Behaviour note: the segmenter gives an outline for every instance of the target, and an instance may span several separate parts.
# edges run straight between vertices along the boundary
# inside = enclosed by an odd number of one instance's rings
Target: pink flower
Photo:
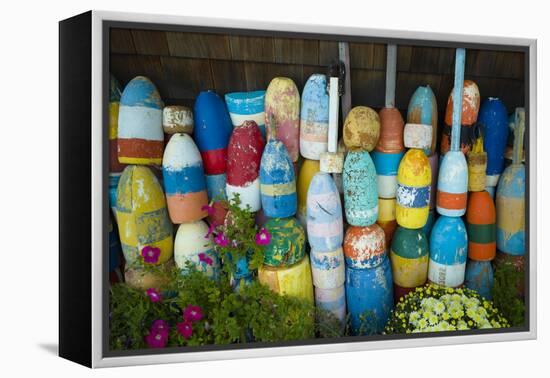
[[[209,257],[206,253],[202,252],[198,254],[199,260],[201,262],[203,262],[210,266],[212,266],[213,262],[212,258]]]
[[[161,319],[157,319],[152,323],[151,330],[157,332],[163,332],[168,333],[169,327],[167,323],[163,320]]]
[[[188,305],[185,309],[183,313],[183,319],[188,322],[192,322],[199,321],[203,318],[202,310],[200,306],[198,306]]]
[[[153,264],[157,263],[161,252],[160,248],[156,247],[146,246],[142,248],[141,254],[143,258],[145,263],[152,264]]]
[[[149,298],[150,298],[151,302],[160,302],[162,298],[160,292],[154,288],[150,288],[146,290],[146,293]]]
[[[208,215],[209,216],[213,216],[213,215],[215,211],[214,207],[210,205],[205,205],[201,207],[202,212],[203,211],[207,211]]]
[[[210,237],[214,231],[216,226],[215,226],[214,222],[211,222],[209,226],[208,225],[208,230],[206,235],[203,237],[206,239],[210,238]]]
[[[221,247],[225,247],[229,244],[229,240],[228,239],[223,232],[220,232],[215,238],[214,240],[217,245]]]
[[[193,332],[192,325],[191,323],[187,321],[182,321],[184,322],[177,323],[176,326],[178,333],[182,335],[186,340],[190,338],[192,336]]]
[[[257,245],[262,246],[269,245],[270,241],[270,233],[265,228],[261,228],[260,230],[261,231],[256,234],[255,241]]]
[[[149,334],[145,336],[145,340],[149,347],[152,348],[163,348],[166,346],[168,338],[168,332],[155,331],[151,330]]]

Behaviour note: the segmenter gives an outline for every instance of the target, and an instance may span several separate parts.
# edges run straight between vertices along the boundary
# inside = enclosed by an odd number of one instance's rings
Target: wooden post
[[[339,105],[339,95],[338,91],[339,79],[338,77],[330,77],[329,92],[329,114],[328,137],[328,153],[337,153],[338,135],[338,127]]]
[[[393,108],[395,105],[395,96],[396,78],[397,56],[397,46],[392,44],[387,44],[387,53],[386,76],[386,84],[385,107],[388,108]]]
[[[452,130],[451,141],[451,151],[459,151],[460,147],[461,118],[462,116],[462,102],[464,81],[465,59],[466,52],[464,48],[457,48],[456,52],[455,67],[454,89],[453,98]]]
[[[344,89],[344,93],[341,97],[342,105],[342,119],[345,120],[348,114],[351,109],[351,74],[350,57],[349,44],[346,42],[339,42],[339,57],[340,61],[344,63],[345,69]]]

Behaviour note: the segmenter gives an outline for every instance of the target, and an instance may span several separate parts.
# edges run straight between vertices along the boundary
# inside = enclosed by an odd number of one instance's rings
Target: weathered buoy
[[[285,146],[292,162],[296,162],[299,156],[300,99],[299,92],[293,80],[285,77],[276,77],[270,82],[265,95],[265,107],[266,127],[268,139],[275,138],[281,141]],[[270,124],[272,118],[274,122],[274,126]]]
[[[464,80],[463,83],[462,100],[461,117],[461,121],[460,125],[466,127],[472,127],[477,121],[480,105],[480,94],[479,89],[475,82],[468,80]],[[453,108],[454,88],[448,98],[441,141],[441,146],[440,150],[442,155],[446,154],[451,148],[451,132]],[[465,155],[468,152],[471,146],[471,140],[467,134],[463,132],[459,147]]]
[[[194,222],[206,217],[207,213],[204,208],[208,203],[204,170],[200,154],[195,144],[189,134],[180,133],[173,134],[164,152],[162,172],[168,210],[172,223],[178,224],[190,222]]]
[[[393,292],[392,274],[389,259],[384,255],[383,261],[377,267],[368,269],[356,269],[346,266],[346,297],[347,307],[351,322],[351,332],[353,335],[364,334],[369,335],[379,333],[382,331],[389,318],[394,303]]]
[[[283,143],[275,139],[270,139],[266,145],[263,152],[260,165],[260,189],[262,206],[264,214],[268,217],[281,218],[289,217],[295,215],[297,208],[297,200],[296,185],[294,169],[292,162]]]
[[[144,166],[128,165],[123,172],[117,190],[117,217],[121,242],[125,259],[128,265],[133,265],[140,260],[143,247],[160,248],[160,253],[157,263],[161,264],[171,259],[173,252],[173,228],[168,215],[165,198],[160,184],[150,169]]]
[[[193,115],[192,111],[188,107],[179,105],[171,105],[169,106],[165,106],[163,110],[163,127],[164,133],[169,134],[183,133],[192,134],[194,127]]]
[[[404,152],[389,153],[382,152],[376,151],[371,152],[371,156],[377,173],[377,184],[378,196],[381,198],[396,198],[397,182],[397,176],[399,165],[404,154]]]
[[[240,126],[235,128],[230,138],[228,148],[227,178],[226,193],[229,200],[238,194],[241,202],[240,207],[244,209],[248,207],[251,212],[258,211],[261,207],[259,170],[261,158],[265,142],[257,125],[254,121],[246,121]]]
[[[281,295],[286,295],[304,300],[314,305],[313,287],[309,257],[306,256],[297,263],[291,266],[285,267],[272,267],[264,265],[258,269],[258,278],[259,282],[270,287],[271,290]]]
[[[109,110],[109,173],[119,173],[124,169],[125,165],[119,162],[118,157],[118,123],[120,103],[121,93],[121,88],[119,83],[111,73],[110,78],[110,87]]]
[[[214,250],[214,244],[211,236],[207,237],[208,227],[204,221],[200,220],[199,221],[190,223],[180,224],[175,237],[174,252],[174,259],[177,267],[185,273],[189,262],[199,271],[212,278],[217,278],[219,273],[220,265],[219,259]]]
[[[356,269],[364,269],[373,268],[381,264],[386,255],[386,251],[385,234],[379,225],[373,224],[374,225],[363,227],[351,226],[347,228],[343,244],[344,256],[345,256],[346,266]]]
[[[344,197],[344,202],[346,218],[348,223],[355,226],[368,226],[374,223],[378,216],[378,197],[376,171],[372,160],[368,152],[364,151],[349,151],[345,160],[343,175]]]
[[[396,199],[387,199],[379,198],[378,205],[379,209],[377,223],[383,230],[385,235],[386,242],[386,246],[390,246],[393,235],[397,227],[397,224],[395,216],[396,204]]]
[[[380,134],[380,119],[377,112],[367,106],[356,106],[349,112],[344,122],[343,137],[346,147],[351,151],[372,151],[376,146],[378,142]]]
[[[468,234],[468,257],[473,260],[480,261],[492,261],[496,255],[496,212],[494,203],[489,193],[485,191],[480,192],[473,192],[469,194],[468,205],[466,215],[466,222]]]
[[[394,235],[391,247],[390,257],[392,269],[393,282],[396,286],[396,293],[407,289],[411,289],[425,284],[428,276],[429,256],[429,242],[427,237],[421,229],[416,230],[398,227]]]
[[[500,99],[490,97],[483,101],[480,108],[478,120],[482,130],[484,138],[484,143],[483,147],[487,154],[486,179],[486,186],[491,187],[496,187],[500,176],[504,169],[504,155],[509,134],[508,117],[506,107]]]
[[[329,289],[324,289],[317,287],[314,288],[315,294],[315,303],[316,307],[329,312],[333,314],[339,321],[343,323],[346,318],[346,302],[345,285],[338,286],[340,287]]]
[[[380,134],[378,142],[375,149],[376,151],[384,153],[400,153],[404,151],[403,137],[404,127],[404,122],[399,110],[395,108],[386,108],[381,109],[379,112],[380,126]]]
[[[430,206],[429,204],[430,209],[435,209],[436,207],[437,188],[437,184],[439,172],[439,153],[435,152],[428,157],[429,162],[431,170],[432,178],[430,194]]]
[[[467,155],[468,171],[468,191],[475,192],[484,191],[486,186],[486,177],[487,155],[483,148],[483,138],[479,137],[476,141]]]
[[[121,175],[121,173],[109,173],[109,205],[111,209],[116,221],[116,216],[117,196],[117,190]]]
[[[430,260],[429,264],[428,277],[430,281],[441,286],[452,287],[457,287],[462,285],[464,281],[465,270],[467,258],[467,249],[468,239],[465,225],[460,217],[451,217],[442,215],[436,221],[432,229],[430,240]]]
[[[162,126],[162,115],[163,103],[156,87],[147,77],[139,76],[131,80],[124,89],[121,95],[118,122],[118,159],[120,163],[129,164],[154,165],[161,165],[164,146],[164,136]]]
[[[321,153],[327,152],[329,113],[329,97],[327,91],[327,77],[323,74],[314,74],[310,76],[305,85],[302,93],[300,119],[300,153],[305,159],[320,160]]]
[[[525,166],[521,163],[523,154],[524,120],[525,114],[523,108],[517,108],[516,113],[513,163],[505,169],[501,176],[497,187],[496,200],[497,224],[497,248],[501,251],[513,255],[523,255],[525,252]]]
[[[494,282],[494,277],[492,263],[489,261],[475,261],[469,259],[467,263],[464,286],[475,291],[482,297],[488,300],[492,300],[492,290]]]
[[[194,138],[201,155],[206,174],[211,175],[226,174],[227,154],[227,147],[233,128],[225,103],[214,91],[202,91],[197,97],[195,101],[194,110],[195,123]]]
[[[410,148],[420,149],[424,151],[429,151],[432,141],[432,125],[407,123],[404,129],[404,143],[405,147]]]
[[[206,186],[208,198],[209,201],[226,200],[227,198],[226,191],[227,179],[227,175],[225,173],[214,175],[205,175],[206,182]]]
[[[407,112],[407,123],[416,124],[431,125],[432,142],[429,148],[424,150],[427,156],[432,155],[436,150],[438,115],[437,102],[434,94],[429,85],[425,86],[419,86],[413,94],[409,102]]]
[[[254,121],[258,126],[264,139],[266,138],[265,119],[265,113],[264,109],[265,103],[265,93],[264,89],[259,91],[229,93],[225,95],[225,99],[231,120],[234,127],[241,126],[246,121]]]
[[[429,213],[429,206],[432,177],[430,165],[428,159],[422,150],[416,149],[409,149],[401,160],[398,171],[397,180],[398,185],[396,195],[396,219],[398,224],[403,227],[411,229],[416,229],[421,228],[426,224]]]
[[[297,182],[297,198],[298,204],[297,217],[304,228],[307,228],[307,195],[311,180],[320,170],[320,165],[319,161],[315,160],[304,159],[300,168],[298,177]]]
[[[298,221],[293,217],[288,218],[273,218],[268,220],[264,226],[271,235],[271,242],[265,247],[264,254],[264,264],[269,266],[276,267],[293,265],[302,259],[305,254],[305,245],[306,243],[304,230]]]
[[[465,214],[467,203],[468,177],[468,166],[464,154],[460,151],[449,151],[443,157],[439,171],[439,177],[437,185],[437,197],[436,201],[437,207],[438,214],[454,217],[458,217]]]
[[[340,247],[343,241],[343,225],[342,208],[339,194],[331,175],[324,172],[320,172],[315,175],[311,181],[307,195],[307,230],[309,243],[312,249],[317,252],[328,252]]]
[[[333,289],[344,285],[345,279],[345,267],[344,256],[342,248],[339,247],[331,251],[325,252],[319,252],[312,250],[310,254],[311,269],[312,269],[313,284],[316,288],[329,289]]]

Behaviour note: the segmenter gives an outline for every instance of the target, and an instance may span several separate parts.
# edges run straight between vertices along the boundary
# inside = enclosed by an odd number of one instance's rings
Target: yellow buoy
[[[320,171],[320,163],[318,160],[314,160],[304,159],[299,172],[297,184],[298,208],[297,216],[304,229],[306,228],[307,206],[307,194],[309,187],[311,181],[314,175]]]
[[[271,290],[281,295],[286,295],[306,300],[312,304],[314,303],[314,299],[312,277],[309,256],[306,255],[300,262],[288,267],[279,267],[275,268],[264,265],[258,269],[258,276],[259,282],[270,287]]]

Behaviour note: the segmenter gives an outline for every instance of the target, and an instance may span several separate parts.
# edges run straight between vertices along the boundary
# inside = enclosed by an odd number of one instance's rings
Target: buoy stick
[[[350,57],[349,44],[346,42],[339,42],[339,57],[340,61],[344,63],[345,69],[344,88],[344,92],[341,97],[342,105],[342,119],[345,120],[348,114],[351,109],[351,78]]]
[[[392,44],[387,44],[387,54],[386,77],[386,82],[385,105],[386,108],[393,108],[395,105],[395,95],[396,79],[397,57],[397,46]]]
[[[466,52],[464,48],[457,48],[456,51],[454,84],[453,101],[452,127],[451,144],[451,151],[458,151],[460,147],[461,118],[462,114],[462,102],[464,81],[465,59]]]
[[[523,148],[523,144],[525,124],[525,112],[524,108],[516,108],[515,113],[515,130],[513,150],[513,165],[519,164],[522,162]]]
[[[328,152],[333,153],[337,152],[338,134],[338,127],[339,105],[339,95],[338,91],[339,79],[338,77],[330,77],[329,92],[329,114],[328,137]]]

